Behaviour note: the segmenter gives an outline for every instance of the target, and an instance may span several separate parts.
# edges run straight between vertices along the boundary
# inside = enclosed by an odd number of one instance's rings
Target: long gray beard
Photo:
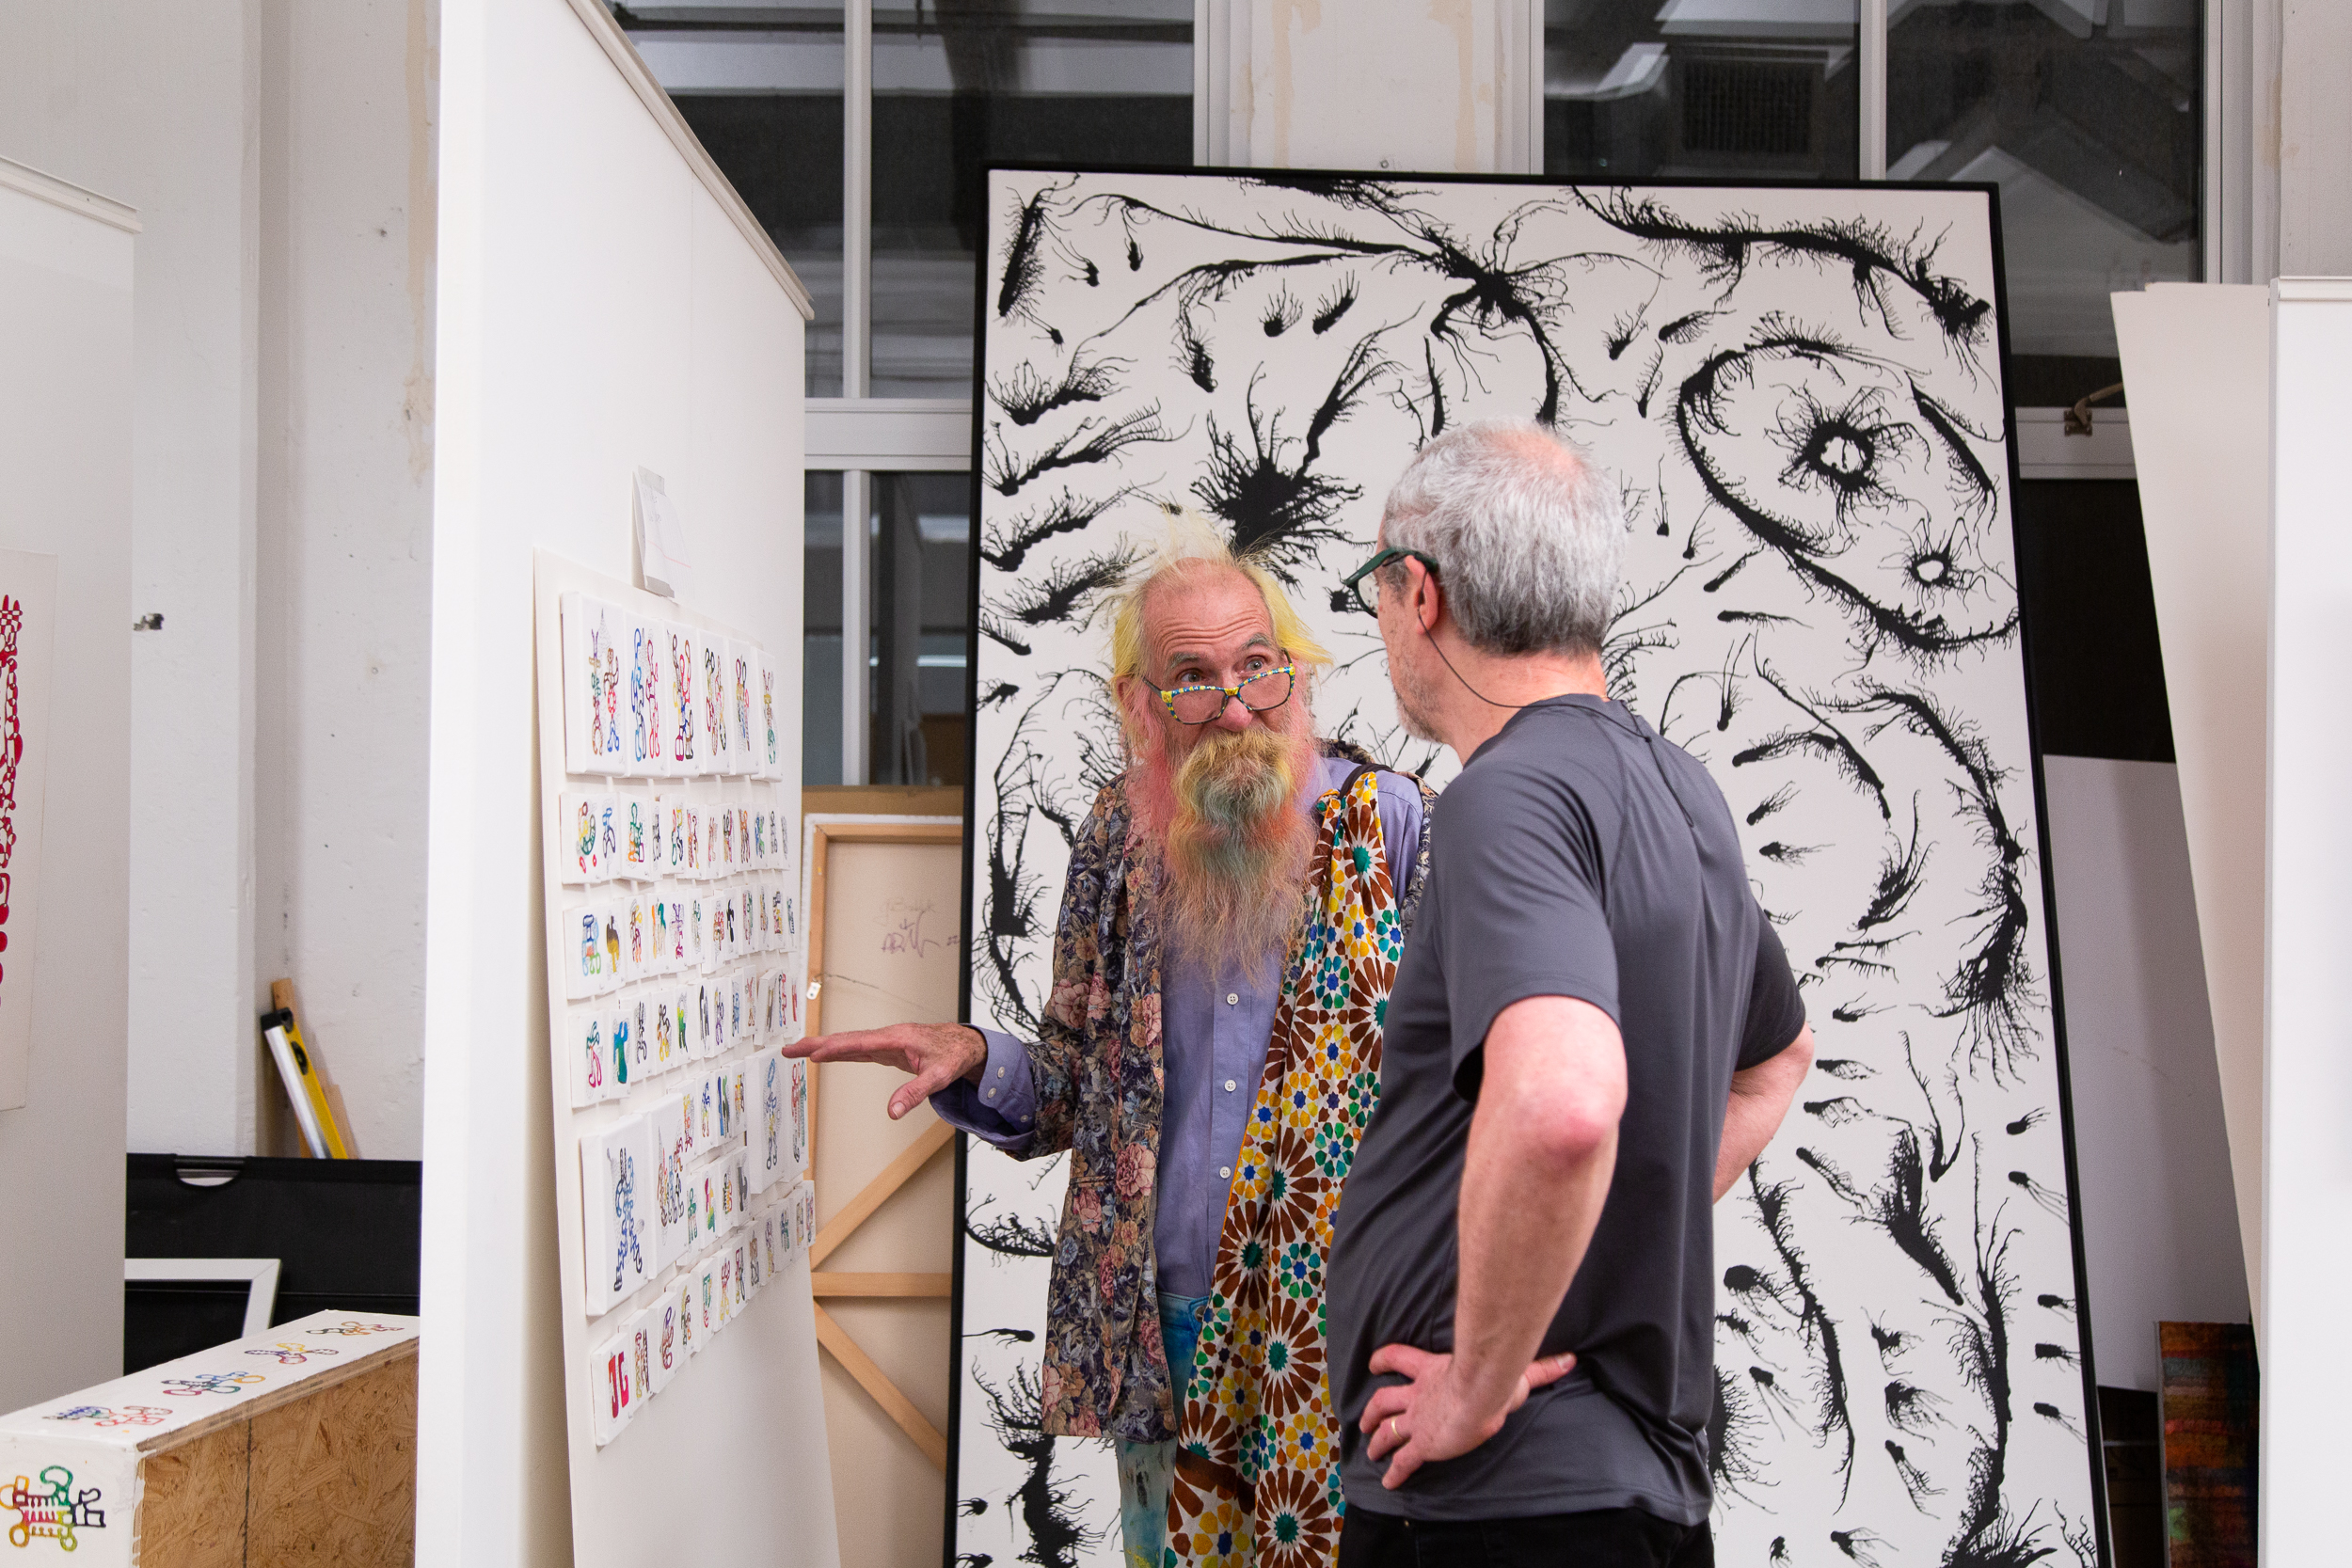
[[[1312,767],[1313,747],[1266,731],[1206,740],[1186,758],[1176,779],[1176,811],[1166,833],[1166,913],[1169,936],[1201,962],[1252,967],[1286,947],[1299,921],[1307,863],[1315,840],[1313,818],[1300,807],[1305,768]]]

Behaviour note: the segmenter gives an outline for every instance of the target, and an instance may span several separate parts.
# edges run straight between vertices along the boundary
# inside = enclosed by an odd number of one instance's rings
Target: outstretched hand
[[[1454,1375],[1454,1356],[1393,1343],[1376,1350],[1368,1365],[1375,1374],[1400,1373],[1409,1381],[1375,1390],[1359,1423],[1370,1438],[1368,1456],[1390,1461],[1381,1481],[1385,1489],[1397,1490],[1422,1465],[1462,1455],[1498,1433],[1509,1415],[1526,1402],[1532,1389],[1553,1383],[1572,1370],[1577,1358],[1572,1353],[1534,1361],[1515,1383],[1502,1406],[1487,1411],[1472,1408]]]
[[[874,1030],[850,1031],[810,1037],[781,1047],[783,1056],[819,1063],[842,1061],[869,1062],[897,1067],[912,1079],[892,1094],[887,1106],[889,1117],[898,1120],[931,1095],[961,1077],[977,1084],[987,1058],[987,1044],[977,1031],[966,1025],[907,1023]]]

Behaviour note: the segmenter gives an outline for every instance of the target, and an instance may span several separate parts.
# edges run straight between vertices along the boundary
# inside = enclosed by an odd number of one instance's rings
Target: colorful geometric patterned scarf
[[[1404,937],[1385,854],[1375,770],[1364,766],[1315,804],[1320,825],[1313,899],[1287,965],[1264,1070],[1245,1134],[1217,1249],[1210,1303],[1183,1405],[1163,1568],[1327,1568],[1335,1556],[1343,1505],[1337,1464],[1339,1429],[1325,1362],[1324,1285],[1335,1212],[1356,1148],[1377,1101],[1384,1016]]]

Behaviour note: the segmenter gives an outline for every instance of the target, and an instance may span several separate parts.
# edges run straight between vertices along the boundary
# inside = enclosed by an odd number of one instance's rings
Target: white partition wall
[[[567,1450],[559,1309],[533,693],[532,550],[547,548],[611,579],[632,580],[631,478],[640,467],[660,475],[686,523],[697,571],[683,605],[776,651],[781,689],[799,693],[803,293],[641,70],[601,8],[584,0],[445,0],[442,8],[438,389],[429,823],[423,1312],[429,1324],[421,1370],[418,1561],[441,1564],[641,1563],[675,1556],[831,1568],[836,1559],[812,1325],[806,1305],[773,1299],[734,1338],[805,1396],[791,1420],[752,1421],[724,1402],[725,1378],[689,1379],[713,1400],[695,1497],[632,1495],[626,1466],[581,1497]],[[799,724],[794,707],[786,776],[797,778]]]
[[[8,1195],[15,1242],[0,1285],[0,1411],[114,1377],[120,1372],[124,1169],[121,1138],[126,1054],[131,601],[130,591],[133,214],[118,204],[0,158],[0,460],[8,503],[0,509],[0,591],[22,613],[0,604],[0,1194]]]
[[[2345,1246],[2345,1216],[2352,1212],[2352,814],[2345,811],[2346,780],[2352,777],[2352,679],[2345,630],[2352,622],[2352,491],[2344,484],[2344,432],[2352,426],[2352,278],[2280,278],[2273,283],[2272,581],[2269,701],[2264,1287],[2258,1308],[2262,1364],[2259,1536],[2265,1563],[2289,1564],[2342,1560],[2342,1414],[2352,1400],[2352,1354],[2343,1330],[2343,1304],[2352,1297],[2352,1250]]]

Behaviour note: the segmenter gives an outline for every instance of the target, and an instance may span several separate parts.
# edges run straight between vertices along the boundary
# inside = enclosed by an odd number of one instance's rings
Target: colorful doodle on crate
[[[95,1505],[101,1500],[101,1489],[90,1485],[75,1490],[73,1472],[63,1465],[49,1465],[40,1470],[38,1483],[24,1475],[17,1476],[0,1504],[18,1515],[7,1535],[11,1545],[22,1549],[34,1540],[55,1540],[65,1552],[77,1548],[76,1531],[104,1528],[105,1513]]]
[[[107,1407],[83,1405],[49,1415],[41,1418],[56,1421],[88,1421],[97,1428],[106,1429],[129,1426],[150,1426],[159,1424],[173,1414],[167,1408],[130,1404],[118,1410]]]
[[[272,1347],[246,1351],[246,1354],[252,1356],[272,1356],[281,1365],[301,1365],[313,1356],[334,1356],[342,1354],[333,1348],[306,1346],[298,1342],[281,1341]]]
[[[198,1372],[166,1380],[161,1390],[168,1397],[195,1397],[215,1393],[233,1396],[246,1392],[248,1386],[267,1381],[262,1373]]]
[[[364,1337],[378,1333],[403,1333],[402,1326],[377,1323],[364,1324],[354,1320],[337,1325],[315,1328],[310,1331],[313,1335],[353,1337]]]

